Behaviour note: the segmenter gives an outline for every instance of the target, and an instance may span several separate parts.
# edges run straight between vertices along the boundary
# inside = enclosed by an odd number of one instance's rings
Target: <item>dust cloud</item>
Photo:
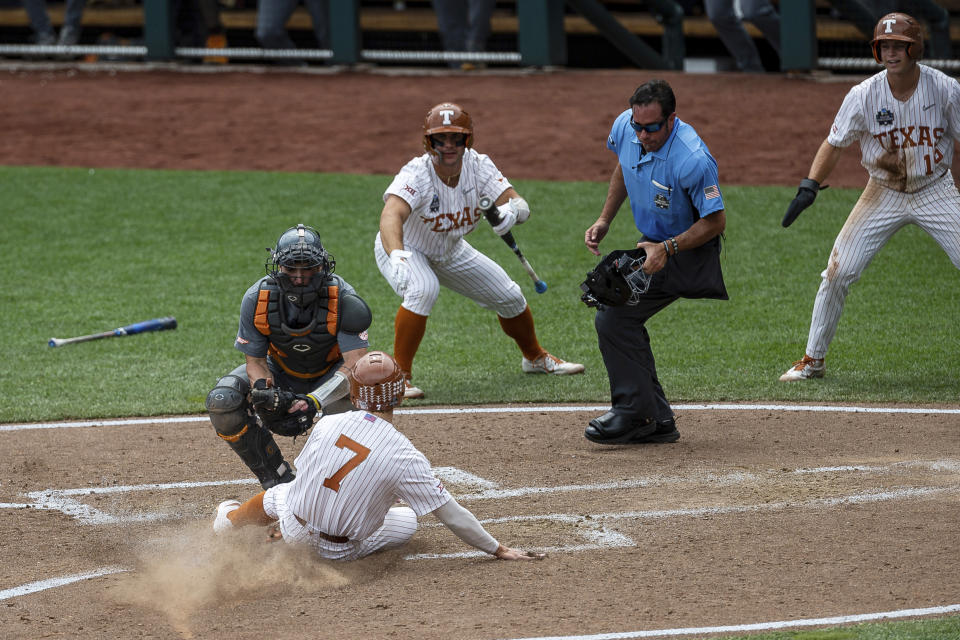
[[[151,539],[132,542],[132,554],[136,568],[122,579],[113,597],[120,603],[155,610],[167,617],[182,638],[195,638],[189,621],[195,613],[222,605],[232,606],[239,602],[256,599],[265,593],[314,592],[341,588],[359,578],[355,569],[342,568],[317,557],[308,548],[267,541],[267,530],[253,527],[215,537],[205,522],[165,530]]]

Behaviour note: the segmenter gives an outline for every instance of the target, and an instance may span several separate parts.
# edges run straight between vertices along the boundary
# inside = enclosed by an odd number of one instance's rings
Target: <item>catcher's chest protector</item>
[[[314,316],[306,326],[295,329],[288,326],[283,308],[281,288],[270,277],[262,283],[258,296],[254,324],[258,331],[270,339],[269,353],[285,372],[299,378],[313,378],[321,375],[341,359],[337,338],[340,323],[339,308],[339,288],[331,283],[322,289],[314,306]]]

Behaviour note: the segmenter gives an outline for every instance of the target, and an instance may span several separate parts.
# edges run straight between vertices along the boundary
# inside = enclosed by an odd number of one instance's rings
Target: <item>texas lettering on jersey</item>
[[[956,138],[957,116],[949,105],[957,103],[957,81],[930,67],[919,65],[920,76],[912,94],[902,101],[891,94],[887,71],[883,71],[861,82],[850,90],[837,114],[827,141],[837,147],[845,147],[857,139],[861,148],[861,163],[871,176],[887,188],[900,192],[913,193],[939,179],[952,163],[953,145],[951,138]]]
[[[944,133],[944,129],[939,127],[931,129],[927,126],[897,127],[889,132],[883,132],[872,135],[885,149],[905,148],[919,146],[926,146],[935,147]]]
[[[907,127],[898,127],[890,131],[874,134],[873,138],[889,153],[894,153],[902,149],[927,146],[933,149],[932,165],[940,164],[944,157],[942,151],[936,147],[943,135],[945,130],[940,127],[932,128],[928,126],[916,126],[912,125]],[[927,174],[932,173],[934,167],[930,165],[930,156],[923,156],[927,164],[925,168]]]
[[[429,230],[435,232],[444,233],[456,230],[466,226],[472,226],[480,219],[481,215],[478,208],[471,211],[471,207],[464,207],[464,211],[459,211],[452,213],[440,213],[433,215],[420,214],[420,219],[425,225],[429,225]]]

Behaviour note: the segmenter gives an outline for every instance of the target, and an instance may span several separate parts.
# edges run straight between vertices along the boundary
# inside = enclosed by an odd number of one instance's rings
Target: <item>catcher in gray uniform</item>
[[[335,260],[323,247],[316,230],[302,224],[283,232],[264,267],[267,273],[247,290],[242,299],[238,334],[234,346],[245,355],[246,362],[220,379],[205,399],[210,420],[218,436],[227,442],[259,480],[264,489],[295,479],[294,471],[284,459],[272,435],[296,436],[308,431],[319,411],[328,414],[351,410],[347,372],[368,349],[367,333],[372,317],[369,307],[346,281],[334,274]]]

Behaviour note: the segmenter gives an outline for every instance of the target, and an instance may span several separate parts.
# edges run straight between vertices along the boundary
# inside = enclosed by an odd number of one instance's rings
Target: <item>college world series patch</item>
[[[888,109],[884,107],[879,110],[876,115],[876,122],[882,126],[888,126],[894,123],[894,114]]]

